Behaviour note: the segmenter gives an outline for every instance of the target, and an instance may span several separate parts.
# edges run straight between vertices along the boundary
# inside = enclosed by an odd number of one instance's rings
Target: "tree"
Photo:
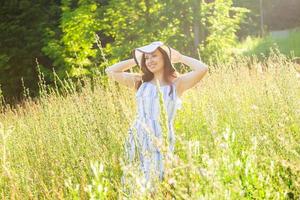
[[[56,19],[59,14],[59,11],[55,1],[47,0],[38,0],[34,2],[27,0],[20,1],[0,1],[0,19],[1,17],[0,25],[0,84],[5,96],[6,102],[18,101],[22,96],[23,91],[21,79],[23,78],[26,87],[30,88],[30,95],[33,96],[37,95],[37,80],[38,78],[36,70],[36,59],[48,62],[52,62],[41,53],[42,43],[40,42],[43,38],[44,29],[49,27],[51,28],[56,26]]]
[[[99,28],[100,22],[96,18],[97,4],[93,1],[78,1],[76,5],[69,0],[63,0],[61,6],[62,14],[60,20],[60,32],[55,32],[49,28],[47,31],[47,36],[45,40],[45,45],[41,50],[53,60],[53,66],[60,77],[65,78],[68,74],[72,77],[79,77],[93,74],[99,63],[97,58],[101,57],[97,54],[97,50],[93,48],[95,41],[95,33]]]
[[[248,11],[247,9],[238,7],[233,7],[232,4],[233,4],[232,0],[217,0],[212,3],[204,3],[201,10],[202,22],[207,30],[207,36],[204,42],[200,46],[201,52],[204,59],[211,62],[215,62],[219,61],[222,62],[229,61],[232,51],[231,51],[237,41],[236,33],[242,20],[244,19],[245,15]]]
[[[235,42],[237,31],[245,10],[233,7],[232,0],[217,0],[213,1],[195,0],[167,0],[163,1],[153,0],[72,0],[52,1],[39,0],[34,4],[28,0],[23,0],[16,3],[12,2],[1,2],[0,16],[5,20],[0,22],[0,35],[1,39],[0,48],[0,82],[5,95],[22,94],[22,87],[21,78],[24,77],[26,87],[31,86],[31,92],[37,91],[37,82],[36,59],[39,63],[40,69],[44,73],[47,83],[51,83],[53,76],[52,72],[53,68],[61,79],[68,75],[77,79],[84,76],[92,77],[96,75],[109,64],[128,57],[132,57],[131,53],[134,48],[144,45],[156,40],[160,40],[185,54],[198,58],[198,49],[204,60],[220,58],[224,59],[230,55],[229,50]],[[99,36],[109,63],[102,56],[102,52],[98,50],[95,39],[95,33]],[[36,92],[30,95],[37,96]]]

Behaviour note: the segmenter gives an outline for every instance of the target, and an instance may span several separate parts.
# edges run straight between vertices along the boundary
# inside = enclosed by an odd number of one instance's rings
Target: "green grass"
[[[238,52],[243,54],[244,55],[254,55],[261,56],[262,54],[265,56],[269,56],[270,52],[271,52],[270,48],[277,49],[283,54],[290,57],[299,56],[300,56],[300,29],[294,29],[289,32],[289,36],[286,38],[275,38],[271,36],[270,35],[262,38],[259,38],[247,37],[245,41],[238,45],[237,50]]]
[[[97,83],[93,93],[88,85],[80,92],[71,92],[67,95],[59,95],[54,91],[46,93],[37,101],[28,100],[16,108],[6,107],[5,113],[0,114],[0,121],[3,126],[0,127],[0,193],[2,199],[89,199],[93,197],[100,199],[168,199],[174,196],[178,199],[298,199],[300,195],[300,101],[300,80],[296,77],[293,65],[281,56],[272,56],[268,61],[268,71],[262,74],[250,72],[246,66],[247,58],[239,60],[234,65],[212,68],[210,72],[197,87],[185,93],[182,98],[184,103],[175,120],[176,144],[176,156],[170,156],[166,163],[166,181],[157,184],[156,192],[143,191],[141,176],[135,165],[129,165],[122,161],[124,140],[127,136],[127,131],[135,116],[134,92],[124,87],[117,87],[112,82],[106,88]],[[128,174],[129,183],[126,187],[127,193],[123,193],[120,181],[122,173]],[[172,181],[173,187],[169,186]]]

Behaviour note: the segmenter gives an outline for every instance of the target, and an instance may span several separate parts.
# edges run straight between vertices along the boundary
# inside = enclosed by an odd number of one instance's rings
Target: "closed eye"
[[[158,55],[153,55],[152,57],[156,57]],[[145,59],[149,59],[150,57],[145,57]]]

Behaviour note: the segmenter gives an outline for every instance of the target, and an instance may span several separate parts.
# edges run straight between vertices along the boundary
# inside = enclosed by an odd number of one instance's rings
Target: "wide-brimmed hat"
[[[150,44],[140,47],[136,48],[132,51],[133,57],[136,63],[139,67],[141,67],[142,57],[144,53],[151,53],[155,51],[158,47],[162,48],[167,54],[171,64],[174,69],[176,69],[175,68],[172,63],[172,48],[171,48],[167,45],[160,41],[155,41]]]

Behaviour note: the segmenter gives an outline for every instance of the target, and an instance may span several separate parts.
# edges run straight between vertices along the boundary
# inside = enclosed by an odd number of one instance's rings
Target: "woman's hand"
[[[170,47],[171,51],[171,63],[175,63],[182,62],[182,59],[183,55],[181,53],[174,49]]]

